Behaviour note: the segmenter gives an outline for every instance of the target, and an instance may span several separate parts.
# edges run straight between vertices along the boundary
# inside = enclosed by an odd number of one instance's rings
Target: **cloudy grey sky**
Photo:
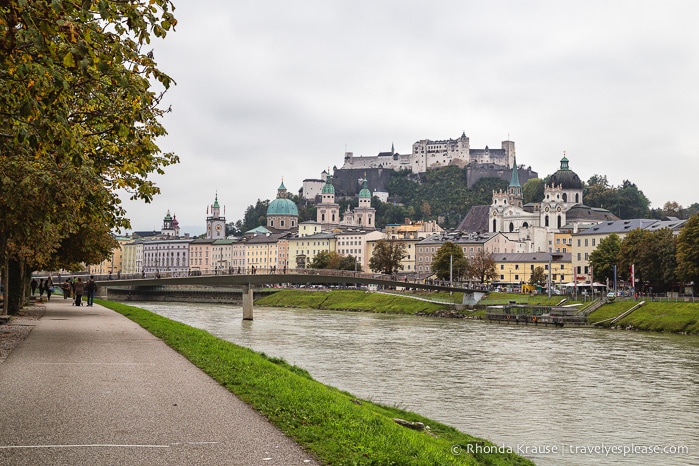
[[[207,209],[217,192],[228,222],[242,218],[246,207],[260,199],[273,199],[282,177],[287,188],[296,193],[305,178],[318,178],[324,168],[342,165],[345,150],[367,156],[389,150],[393,142],[398,153],[409,153],[415,140],[456,138],[465,130],[473,148],[496,147],[505,139],[515,140],[518,163],[529,165],[543,177],[557,170],[564,151],[576,173],[585,181],[595,174],[605,175],[615,187],[627,179],[637,184],[656,208],[671,200],[686,206],[699,201],[695,180],[699,175],[699,33],[699,2],[692,0],[491,1],[453,0],[378,0],[370,1],[304,0],[294,2],[274,0],[175,0],[178,29],[153,47],[160,68],[178,81],[166,98],[173,111],[163,121],[169,133],[160,146],[181,156],[181,163],[167,169],[167,175],[155,178],[163,193],[150,204],[125,202],[134,230],[160,229],[163,217],[169,209],[188,233],[197,234],[203,231]]]

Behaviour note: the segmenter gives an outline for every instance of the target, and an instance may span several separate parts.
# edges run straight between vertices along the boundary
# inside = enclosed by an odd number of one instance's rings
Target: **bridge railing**
[[[387,282],[392,282],[392,286],[398,286],[398,283],[405,283],[406,288],[413,284],[449,287],[451,283],[447,280],[439,280],[427,279],[415,273],[405,274],[394,274],[390,275],[370,272],[352,271],[333,269],[308,269],[296,268],[285,270],[274,268],[251,267],[243,268],[234,267],[227,269],[199,269],[168,271],[151,271],[132,274],[111,274],[95,275],[95,279],[99,282],[103,282],[123,280],[146,279],[227,276],[253,276],[258,275],[297,276],[309,276],[309,282],[313,281],[311,277],[315,276],[322,277],[335,277],[340,279],[344,277],[355,280],[359,279]],[[452,286],[470,289],[482,289],[469,283],[454,282]],[[278,283],[284,283],[284,279],[279,278]]]

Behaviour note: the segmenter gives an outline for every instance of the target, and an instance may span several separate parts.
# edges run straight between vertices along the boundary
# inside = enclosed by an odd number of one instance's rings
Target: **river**
[[[228,305],[141,302],[132,304],[204,330],[235,343],[282,359],[309,371],[315,379],[368,400],[412,411],[517,451],[543,465],[650,464],[684,465],[699,464],[699,337],[581,328],[560,329],[491,324],[479,321],[295,309],[255,308],[255,321],[242,321],[242,308]]]

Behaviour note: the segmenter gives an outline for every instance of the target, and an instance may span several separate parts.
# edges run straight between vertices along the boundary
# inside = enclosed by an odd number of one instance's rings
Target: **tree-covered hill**
[[[506,190],[510,182],[497,178],[481,178],[471,188],[467,188],[466,170],[453,165],[418,174],[407,171],[394,172],[387,188],[390,195],[389,202],[384,203],[373,197],[372,205],[376,210],[376,226],[382,228],[389,224],[401,224],[407,217],[413,221],[426,220],[436,220],[444,229],[456,228],[472,206],[491,204],[493,190]],[[610,185],[606,176],[594,175],[584,185],[583,200],[585,205],[607,209],[622,219],[639,218],[662,218],[668,216],[687,218],[699,211],[699,204],[695,203],[686,209],[674,202],[666,202],[662,208],[650,209],[650,201],[633,182],[626,180],[619,186]],[[266,211],[269,201],[258,200],[255,206],[250,205],[246,211],[243,219],[229,226],[231,232],[241,233],[266,223]],[[530,179],[523,186],[524,203],[541,202],[549,176],[543,179],[538,178]],[[299,221],[315,220],[315,207],[303,201],[297,196],[292,197],[299,207]],[[356,198],[337,199],[342,216],[348,206],[354,208],[358,203]]]

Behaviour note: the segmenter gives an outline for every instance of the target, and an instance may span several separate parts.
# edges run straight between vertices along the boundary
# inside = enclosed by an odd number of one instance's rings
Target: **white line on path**
[[[44,448],[48,449],[53,448],[169,448],[173,446],[188,445],[208,445],[217,444],[220,442],[177,442],[166,445],[134,444],[68,444],[62,445],[58,444],[52,445],[0,445],[0,450],[5,449],[40,449]]]

